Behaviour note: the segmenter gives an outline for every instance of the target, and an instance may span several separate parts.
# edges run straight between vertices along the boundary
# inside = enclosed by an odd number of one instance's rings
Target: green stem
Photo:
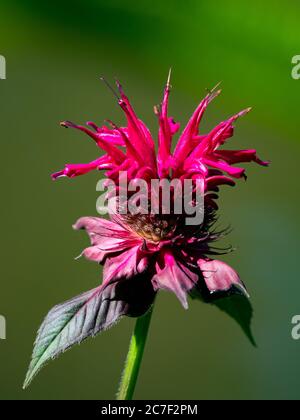
[[[152,315],[153,307],[151,307],[146,314],[142,316],[137,319],[134,331],[130,342],[129,349],[120,383],[119,390],[117,394],[117,400],[132,400],[132,399],[136,384],[143,355],[146,341],[148,333],[150,323]]]

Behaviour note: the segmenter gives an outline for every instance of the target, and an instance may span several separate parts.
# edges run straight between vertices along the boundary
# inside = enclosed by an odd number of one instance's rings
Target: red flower
[[[60,176],[74,177],[94,169],[105,170],[105,175],[118,184],[119,171],[126,171],[128,180],[143,179],[149,183],[153,179],[179,179],[182,183],[185,179],[198,180],[202,182],[205,195],[205,217],[202,224],[193,229],[185,224],[185,217],[163,217],[163,215],[128,215],[116,218],[110,221],[94,217],[83,217],[74,225],[76,229],[87,229],[92,245],[82,252],[87,258],[104,265],[104,273],[103,288],[109,284],[143,274],[151,283],[153,290],[164,289],[172,291],[176,294],[183,306],[187,308],[187,294],[197,287],[201,292],[205,288],[211,293],[232,291],[233,289],[246,292],[236,272],[226,264],[209,258],[213,252],[210,243],[218,238],[218,234],[209,232],[215,218],[214,211],[217,207],[215,200],[218,187],[223,184],[236,185],[233,179],[245,176],[245,168],[233,166],[237,163],[253,161],[262,165],[268,164],[257,157],[255,150],[224,150],[219,148],[233,135],[235,121],[248,112],[250,108],[242,111],[221,123],[208,134],[199,134],[199,124],[208,105],[221,91],[215,88],[207,94],[195,111],[181,135],[173,153],[171,151],[172,138],[179,129],[179,124],[168,116],[168,103],[170,91],[170,80],[168,79],[161,106],[154,108],[159,124],[157,157],[155,150],[155,143],[147,127],[136,115],[120,84],[117,82],[119,93],[118,102],[125,114],[128,126],[120,128],[110,122],[111,128],[98,126],[90,122],[86,123],[91,129],[68,122],[61,123],[66,127],[76,128],[87,133],[106,154],[90,163],[76,165],[72,164],[66,165],[65,169],[52,175],[54,179]]]
[[[179,130],[179,124],[168,116],[168,102],[170,91],[170,83],[168,79],[161,107],[155,108],[159,126],[157,155],[154,141],[146,125],[138,118],[118,82],[118,102],[127,119],[127,126],[120,128],[110,122],[111,128],[98,126],[90,121],[84,127],[65,121],[62,126],[76,128],[88,134],[106,154],[87,164],[67,164],[63,170],[52,175],[54,179],[61,176],[75,177],[95,169],[104,170],[107,178],[117,186],[117,199],[121,198],[124,188],[119,179],[120,173],[126,174],[128,180],[137,183],[142,179],[151,191],[139,197],[147,200],[141,210],[149,210],[153,193],[152,183],[154,179],[173,181],[177,180],[182,187],[188,179],[192,186],[190,203],[199,204],[197,193],[201,192],[204,205],[204,218],[196,225],[189,225],[186,207],[181,214],[173,211],[178,195],[181,201],[187,197],[173,186],[170,192],[170,212],[164,212],[160,202],[157,212],[130,212],[117,211],[110,220],[93,217],[81,217],[74,225],[74,229],[86,229],[92,244],[82,252],[88,259],[104,265],[103,283],[97,287],[53,308],[46,317],[38,333],[31,362],[25,382],[26,387],[46,362],[71,346],[111,326],[124,315],[137,317],[145,313],[152,304],[157,290],[164,289],[174,292],[184,307],[188,307],[187,296],[196,294],[207,301],[234,293],[248,295],[237,273],[224,262],[211,259],[211,254],[219,254],[212,245],[223,233],[214,231],[213,226],[216,216],[216,194],[221,184],[235,185],[234,178],[245,177],[244,169],[233,165],[253,161],[264,166],[269,163],[259,160],[254,149],[240,150],[224,150],[219,148],[233,135],[233,124],[241,116],[248,112],[249,108],[222,122],[208,134],[199,134],[199,126],[205,110],[209,104],[221,91],[214,89],[200,103],[181,135],[173,154],[171,148],[173,135]],[[251,309],[248,305],[243,314],[245,325],[241,324],[249,338],[253,341],[250,330]],[[161,190],[155,192],[156,204]],[[228,314],[235,316],[231,306]],[[128,195],[125,208],[132,196]],[[119,210],[125,210],[123,203]],[[226,310],[221,304],[220,309]]]

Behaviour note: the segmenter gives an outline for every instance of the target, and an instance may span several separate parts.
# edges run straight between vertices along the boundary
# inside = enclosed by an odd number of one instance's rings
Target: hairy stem
[[[119,390],[117,394],[117,400],[131,400],[133,396],[143,356],[146,341],[149,329],[151,319],[152,315],[153,307],[151,307],[147,313],[137,319],[134,331],[130,342],[129,349],[120,383]]]

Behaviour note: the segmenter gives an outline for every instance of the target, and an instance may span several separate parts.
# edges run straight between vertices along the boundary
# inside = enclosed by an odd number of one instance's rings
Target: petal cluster
[[[85,229],[90,237],[91,245],[83,251],[83,255],[88,259],[104,265],[103,289],[114,282],[128,280],[142,274],[147,278],[154,292],[160,289],[168,290],[174,292],[184,307],[188,307],[187,298],[188,294],[197,289],[202,293],[215,294],[236,292],[247,294],[245,288],[238,275],[233,269],[223,262],[211,259],[214,249],[210,244],[220,236],[211,229],[215,218],[217,193],[221,185],[235,186],[236,179],[245,177],[245,170],[239,163],[254,162],[267,167],[268,162],[261,160],[254,149],[238,150],[225,150],[222,146],[233,136],[235,123],[238,118],[248,113],[250,108],[245,109],[219,124],[207,134],[200,133],[200,125],[207,106],[221,93],[217,87],[210,91],[200,103],[180,135],[175,149],[172,144],[174,136],[180,130],[180,125],[168,113],[168,106],[171,87],[169,78],[164,90],[163,100],[160,106],[154,107],[158,122],[158,146],[156,151],[156,144],[148,128],[137,116],[121,85],[117,82],[118,94],[118,103],[126,116],[126,127],[119,127],[109,120],[106,126],[99,127],[94,122],[87,122],[86,126],[77,125],[68,121],[61,123],[64,127],[76,128],[89,136],[105,154],[86,164],[67,164],[64,169],[51,175],[55,179],[63,175],[72,178],[95,169],[105,171],[106,177],[118,183],[119,173],[125,171],[129,180],[142,179],[149,182],[153,179],[201,180],[205,197],[205,209],[206,215],[202,224],[193,229],[186,227],[180,219],[169,237],[152,232],[161,232],[150,217],[146,220],[137,216],[134,220],[118,217],[108,220],[95,217],[84,217],[75,222],[74,229]]]

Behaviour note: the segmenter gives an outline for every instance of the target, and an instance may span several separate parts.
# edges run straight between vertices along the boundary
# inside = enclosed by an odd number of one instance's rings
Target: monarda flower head
[[[235,165],[252,161],[264,166],[269,163],[258,159],[255,149],[239,150],[225,150],[222,146],[233,136],[235,120],[249,112],[248,108],[223,121],[207,134],[200,134],[199,126],[208,104],[221,93],[217,87],[210,91],[200,103],[180,135],[176,147],[172,147],[173,136],[180,130],[180,124],[167,114],[170,91],[170,78],[168,78],[161,105],[154,108],[158,121],[158,148],[148,128],[136,115],[119,82],[117,82],[118,93],[114,92],[125,115],[127,123],[125,127],[119,127],[110,121],[104,126],[99,127],[94,122],[87,122],[87,126],[77,125],[67,120],[61,124],[65,127],[75,128],[87,134],[105,154],[86,164],[67,164],[64,169],[52,175],[53,179],[64,176],[71,178],[85,174],[95,169],[104,171],[107,180],[115,185],[115,202],[119,204],[125,189],[123,181],[137,186],[142,181],[149,188],[137,198],[132,191],[126,191],[126,199],[110,216],[110,220],[97,217],[82,217],[75,223],[74,228],[87,230],[91,244],[82,253],[86,258],[103,265],[103,281],[98,287],[54,308],[47,316],[39,332],[26,384],[30,381],[44,363],[72,345],[109,327],[124,315],[138,317],[147,312],[151,306],[158,290],[162,289],[174,292],[184,308],[188,308],[188,296],[200,296],[205,302],[233,294],[248,296],[245,287],[234,269],[212,256],[220,253],[213,245],[225,232],[217,232],[214,227],[216,217],[218,192],[221,185],[235,186],[236,179],[245,178],[245,168]],[[191,216],[182,205],[184,201],[192,205],[196,212],[201,210],[202,217],[199,223],[187,223]],[[164,185],[163,180],[170,186],[168,203],[162,203],[160,199]],[[136,212],[128,211],[128,202],[134,197],[139,206]],[[153,180],[159,181],[158,188],[154,193]],[[180,204],[181,212],[175,212],[175,204]],[[189,195],[183,188],[189,182]],[[165,212],[165,204],[169,205]]]

